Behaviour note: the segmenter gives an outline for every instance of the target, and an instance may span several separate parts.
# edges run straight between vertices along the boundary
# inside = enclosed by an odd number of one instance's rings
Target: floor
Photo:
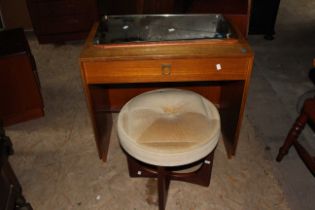
[[[315,2],[311,0],[287,0],[282,2],[278,17],[275,41],[266,41],[260,36],[250,36],[249,41],[256,54],[255,62],[247,104],[238,155],[232,160],[226,159],[224,148],[221,143],[218,148],[215,159],[212,181],[209,188],[202,188],[187,184],[174,182],[171,186],[167,209],[224,209],[234,210],[273,209],[314,210],[315,179],[306,168],[293,149],[280,164],[275,161],[276,154],[297,114],[296,105],[299,97],[308,90],[315,89],[307,76],[308,71],[312,66],[312,61],[315,56],[315,8]],[[80,82],[78,59],[82,43],[71,43],[64,46],[38,45],[34,37],[30,37],[30,43],[36,59],[46,107],[46,117],[7,128],[7,133],[13,141],[16,153],[10,160],[23,186],[25,195],[35,209],[110,209],[157,209],[156,202],[155,180],[128,179],[125,160],[113,131],[109,164],[103,164],[98,160]],[[303,135],[303,143],[315,152],[314,134],[307,128]]]
[[[256,54],[255,63],[247,106],[247,116],[249,120],[255,127],[256,133],[263,139],[268,156],[272,161],[274,172],[283,188],[290,207],[295,210],[309,210],[314,209],[315,203],[314,197],[315,193],[315,178],[307,169],[299,158],[293,148],[281,163],[274,161],[276,157],[278,150],[297,115],[296,107],[299,102],[300,97],[309,90],[315,90],[314,86],[308,78],[308,71],[312,66],[312,62],[315,57],[315,2],[311,0],[302,0],[300,1],[288,0],[281,2],[276,29],[276,39],[272,41],[263,41],[260,36],[250,36],[249,41]],[[315,148],[314,135],[308,127],[303,133],[301,142],[315,154]]]

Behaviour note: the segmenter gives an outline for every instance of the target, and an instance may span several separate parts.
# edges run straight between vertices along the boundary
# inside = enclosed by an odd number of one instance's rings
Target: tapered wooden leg
[[[158,167],[158,187],[158,196],[159,206],[159,210],[164,210],[165,208],[167,197],[169,185],[170,180],[164,167]]]
[[[276,159],[279,163],[283,158],[288,152],[290,148],[297,140],[301,132],[304,128],[307,122],[308,118],[307,114],[303,111],[299,117],[298,117],[290,131],[283,145],[279,150],[279,151],[278,155]]]

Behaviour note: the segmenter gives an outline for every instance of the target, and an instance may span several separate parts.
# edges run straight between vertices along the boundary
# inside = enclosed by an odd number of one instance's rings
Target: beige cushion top
[[[125,104],[118,116],[118,133],[121,145],[129,154],[139,160],[150,164],[164,166],[175,166],[188,164],[196,161],[204,157],[214,149],[220,136],[220,120],[218,112],[215,106],[205,98],[194,92],[185,90],[175,89],[160,89],[141,94],[135,97]]]

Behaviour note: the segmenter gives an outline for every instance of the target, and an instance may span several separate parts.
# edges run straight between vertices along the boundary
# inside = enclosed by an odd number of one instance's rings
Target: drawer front
[[[177,59],[163,60],[115,61],[91,61],[83,63],[84,72],[87,83],[111,83],[134,82],[161,82],[184,81],[229,80],[241,80],[246,78],[249,63],[247,58],[228,58],[216,59],[212,58],[208,59]]]

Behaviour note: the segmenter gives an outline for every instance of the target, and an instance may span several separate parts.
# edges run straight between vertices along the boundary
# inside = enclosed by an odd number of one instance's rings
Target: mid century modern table
[[[112,112],[118,112],[125,103],[133,97],[143,92],[157,88],[170,87],[188,89],[197,92],[210,100],[219,108],[221,119],[223,137],[228,157],[232,157],[236,152],[245,104],[253,62],[253,54],[248,44],[236,29],[220,32],[223,21],[219,15],[214,16],[190,15],[180,16],[161,16],[162,20],[153,20],[158,16],[141,16],[107,17],[99,23],[94,24],[81,54],[80,59],[82,80],[96,141],[99,157],[106,162],[112,125]],[[199,36],[200,30],[191,26],[198,20],[197,27],[207,27],[213,18],[220,22],[212,22],[215,27],[215,32],[210,30],[209,34]],[[152,29],[155,23],[159,33],[166,29],[165,34],[156,36],[144,35],[143,31]],[[179,20],[187,21],[186,28],[179,24],[165,26],[163,21],[171,17],[171,24]],[[183,34],[189,34],[192,36],[179,39],[181,29]],[[118,27],[125,31],[119,33],[111,32]],[[178,32],[177,36],[168,36],[168,33]],[[101,28],[106,29],[100,33]],[[132,32],[132,27],[136,28]]]

